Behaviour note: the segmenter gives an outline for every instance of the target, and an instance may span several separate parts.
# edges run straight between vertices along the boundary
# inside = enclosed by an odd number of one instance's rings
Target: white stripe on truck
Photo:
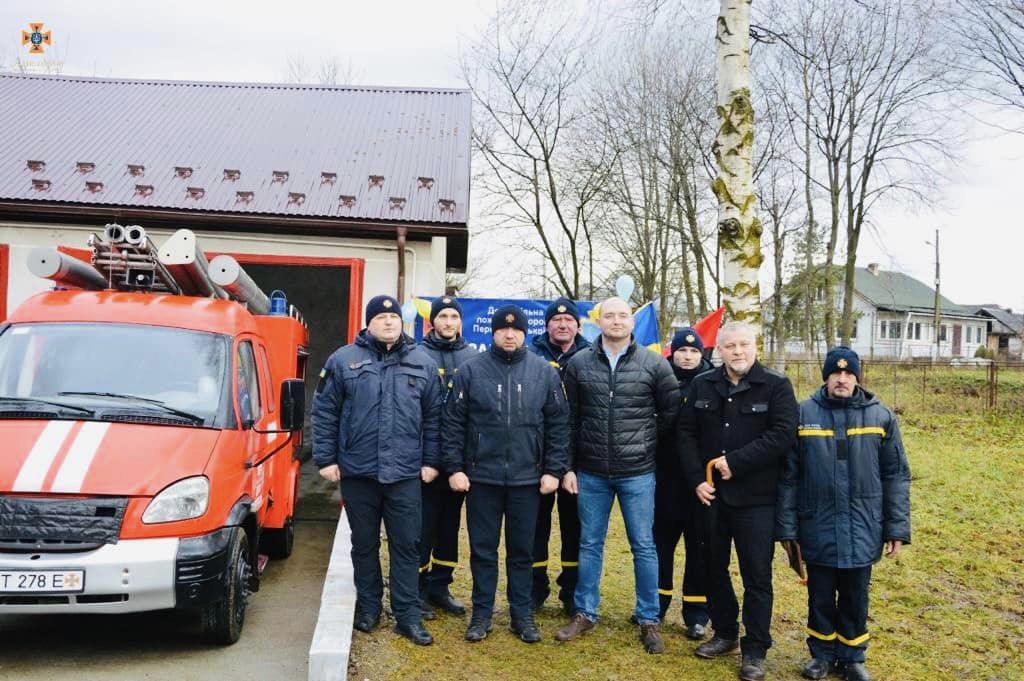
[[[54,420],[47,423],[22,465],[13,485],[13,492],[36,492],[41,491],[42,485],[51,466],[75,423],[71,421],[60,421]]]
[[[81,428],[59,470],[50,491],[67,493],[80,492],[84,479],[104,437],[109,429],[110,423],[106,422],[86,422]]]

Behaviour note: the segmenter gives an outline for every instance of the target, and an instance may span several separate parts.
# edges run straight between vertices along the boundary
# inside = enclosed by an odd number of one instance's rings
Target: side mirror
[[[280,429],[287,431],[301,431],[304,426],[305,402],[305,382],[301,379],[286,379],[281,383],[279,412],[280,416]]]

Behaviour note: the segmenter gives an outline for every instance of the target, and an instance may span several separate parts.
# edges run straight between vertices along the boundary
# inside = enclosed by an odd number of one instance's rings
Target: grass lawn
[[[912,487],[913,543],[895,560],[884,559],[875,569],[872,590],[868,666],[876,679],[1024,679],[1024,413],[1014,409],[1000,414],[915,412],[911,405],[901,419],[914,478]],[[648,656],[637,641],[637,629],[627,621],[633,607],[632,563],[619,512],[614,510],[606,553],[600,625],[584,638],[567,644],[556,644],[552,635],[566,621],[553,598],[536,619],[546,639],[535,645],[524,645],[509,633],[503,581],[499,585],[493,634],[481,644],[469,644],[462,639],[468,619],[442,615],[427,626],[436,638],[434,646],[419,649],[384,627],[369,635],[354,632],[349,679],[736,679],[738,657],[703,662],[691,654],[696,644],[683,638],[677,598],[663,628],[668,650],[663,656]],[[770,679],[796,679],[807,654],[805,643],[806,594],[787,566],[780,548],[775,559],[775,608],[772,628],[775,644],[766,663]],[[468,551],[464,542],[453,591],[467,606],[470,600]],[[733,573],[738,595],[742,590],[733,560]],[[553,556],[557,560],[557,531],[553,531]]]

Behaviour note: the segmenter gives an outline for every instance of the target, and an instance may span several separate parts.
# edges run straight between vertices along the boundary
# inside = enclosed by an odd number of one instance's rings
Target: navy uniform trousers
[[[419,589],[421,600],[431,596],[440,599],[446,595],[453,580],[453,573],[458,564],[458,542],[463,502],[466,494],[450,490],[447,476],[442,473],[431,483],[422,485],[423,502],[422,519],[423,524],[419,558]]]
[[[846,569],[807,564],[808,609],[807,642],[812,657],[828,661],[855,662],[864,662],[869,635],[867,629],[869,590],[872,566]]]
[[[654,534],[659,566],[658,584],[660,619],[665,617],[672,601],[674,590],[673,582],[675,566],[675,554],[680,538],[684,541],[684,569],[682,589],[682,611],[683,621],[686,626],[706,625],[709,620],[707,601],[707,562],[701,528],[698,519],[703,509],[695,496],[691,494],[682,499],[678,497],[671,498],[659,486],[656,490]]]

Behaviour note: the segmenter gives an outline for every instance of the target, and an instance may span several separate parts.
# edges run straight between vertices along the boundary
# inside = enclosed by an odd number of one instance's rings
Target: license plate
[[[67,593],[82,592],[84,588],[85,570],[21,571],[6,571],[0,570],[0,593]]]

